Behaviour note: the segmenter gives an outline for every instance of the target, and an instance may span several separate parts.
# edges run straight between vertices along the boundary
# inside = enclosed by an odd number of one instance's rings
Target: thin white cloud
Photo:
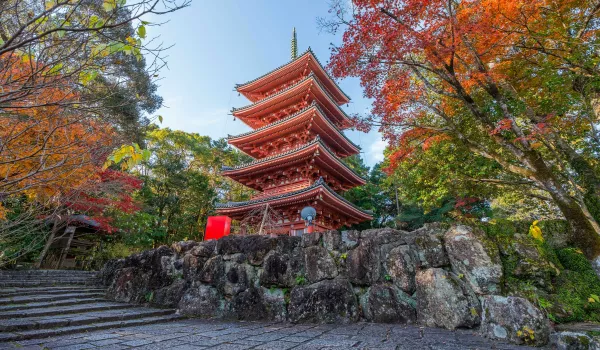
[[[387,142],[381,139],[379,139],[370,145],[368,154],[370,158],[374,159],[376,162],[380,162],[384,160],[384,156],[383,152],[387,146]]]

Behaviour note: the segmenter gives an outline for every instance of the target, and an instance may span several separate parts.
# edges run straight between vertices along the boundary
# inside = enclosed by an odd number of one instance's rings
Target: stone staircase
[[[0,342],[7,342],[39,338],[97,330],[166,322],[183,318],[172,309],[157,309],[110,301],[105,298],[105,290],[98,285],[95,272],[60,270],[0,270]]]

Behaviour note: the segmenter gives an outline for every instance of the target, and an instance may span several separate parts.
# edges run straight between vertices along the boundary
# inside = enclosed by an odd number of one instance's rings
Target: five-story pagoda
[[[351,122],[340,106],[349,102],[349,98],[330,77],[310,49],[298,56],[296,47],[296,34],[294,29],[292,44],[292,61],[256,79],[236,86],[236,90],[250,100],[252,104],[232,110],[232,114],[254,130],[227,139],[229,143],[256,160],[234,167],[224,167],[222,174],[259,192],[246,202],[232,202],[217,204],[217,213],[238,220],[246,220],[254,223],[266,219],[259,213],[276,212],[273,233],[286,233],[295,234],[303,231],[305,224],[300,215],[301,208],[311,206],[318,210],[314,224],[316,231],[339,228],[372,219],[370,213],[355,206],[337,193],[364,184],[365,180],[346,165],[341,159],[359,153],[359,148],[346,137],[341,131],[351,126]]]

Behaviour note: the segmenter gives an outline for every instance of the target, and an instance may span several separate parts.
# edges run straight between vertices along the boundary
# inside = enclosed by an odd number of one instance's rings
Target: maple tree
[[[49,235],[44,228],[48,220],[58,222],[73,212],[100,214],[95,206],[74,208],[75,203],[93,199],[97,194],[95,188],[108,186],[108,182],[98,182],[102,164],[122,144],[134,144],[149,122],[147,115],[161,106],[162,100],[156,93],[155,81],[159,71],[165,64],[162,45],[147,37],[146,28],[152,24],[141,18],[145,16],[166,14],[188,6],[189,0],[141,0],[133,2],[118,0],[8,0],[0,2],[0,123],[0,240],[5,243],[26,235],[37,235],[32,241],[44,240]],[[131,163],[140,160],[142,153],[138,146],[130,155],[118,155]],[[117,199],[113,198],[103,205],[114,206]],[[147,64],[145,56],[151,59]]]
[[[333,19],[319,21],[323,27],[332,31],[343,28],[343,44],[333,49],[330,70],[335,77],[355,76],[360,78],[367,97],[375,99],[371,116],[357,118],[357,127],[365,129],[378,125],[391,146],[388,160],[391,172],[403,162],[418,160],[416,156],[436,144],[453,144],[468,152],[473,159],[479,158],[491,162],[498,170],[473,174],[472,182],[525,189],[556,205],[572,228],[574,240],[600,273],[600,220],[598,164],[600,141],[598,130],[600,93],[599,57],[594,49],[599,40],[598,25],[600,5],[597,1],[491,0],[452,1],[430,0],[354,0],[349,8],[344,0],[332,3]]]

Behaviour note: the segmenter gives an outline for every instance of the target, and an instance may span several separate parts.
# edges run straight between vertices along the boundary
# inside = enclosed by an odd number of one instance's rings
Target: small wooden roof
[[[337,104],[343,104],[347,103],[351,100],[341,89],[323,67],[310,48],[298,57],[283,65],[255,79],[242,84],[236,84],[236,90],[248,98],[251,102],[255,102],[263,98],[266,93],[283,84],[299,76],[306,75],[310,72],[314,73],[323,84],[325,88]]]

